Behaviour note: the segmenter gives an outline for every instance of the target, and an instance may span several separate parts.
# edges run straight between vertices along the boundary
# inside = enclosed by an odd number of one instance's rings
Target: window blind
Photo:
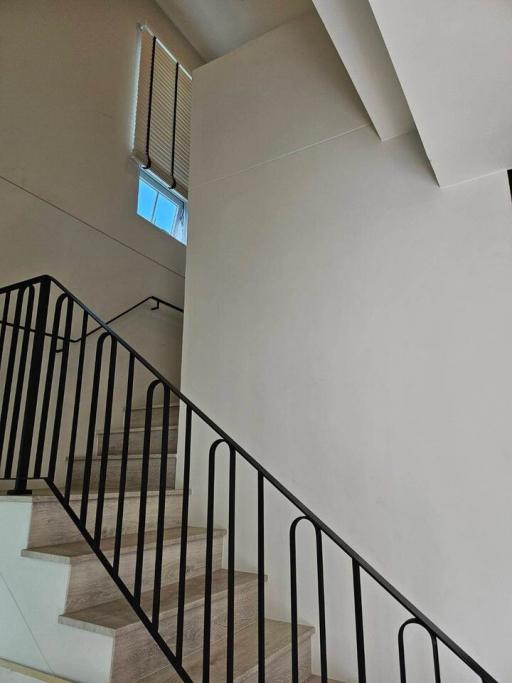
[[[166,184],[184,197],[188,198],[190,142],[191,88],[191,77],[177,61],[168,50],[145,26],[141,31],[140,57],[136,115],[133,154],[142,167],[148,169]]]

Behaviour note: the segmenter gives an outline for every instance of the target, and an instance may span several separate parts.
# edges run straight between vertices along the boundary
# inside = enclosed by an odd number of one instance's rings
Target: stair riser
[[[83,537],[57,500],[50,497],[48,501],[34,503],[32,509],[32,516],[28,548],[78,541],[82,541]],[[138,530],[139,496],[125,496],[122,533],[132,533]],[[118,502],[117,498],[105,498],[104,503],[102,533],[104,537],[115,535],[117,520]],[[166,496],[165,515],[167,527],[178,525],[181,521],[182,496],[174,493]],[[147,501],[146,527],[148,531],[155,530],[157,526],[158,496],[149,496]],[[96,499],[89,499],[87,524],[89,530],[94,530],[97,503]],[[78,515],[80,512],[80,500],[71,500],[71,506]]]
[[[146,422],[146,412],[145,408],[141,408],[137,409],[132,409],[131,416],[131,427],[144,427]],[[152,412],[152,426],[161,426],[163,423],[163,408],[154,408]],[[179,417],[179,406],[171,406],[170,410],[169,421],[170,426],[177,426]]]
[[[265,679],[274,683],[292,683],[291,650],[286,651],[266,661],[265,674]],[[300,682],[307,681],[311,674],[311,638],[309,637],[299,643],[298,652],[298,660],[299,674],[298,678]],[[257,668],[249,674],[237,677],[233,683],[258,683],[258,673]]]
[[[145,628],[140,626],[126,633],[119,634],[115,640],[111,681],[115,683],[132,683],[166,666],[168,662]],[[200,605],[187,611],[185,615],[184,640],[184,656],[202,648],[204,620],[204,605]],[[237,591],[235,598],[235,630],[237,631],[255,620],[257,616],[257,591],[254,586]],[[211,644],[226,638],[227,626],[227,605],[226,594],[212,601],[212,619]],[[176,632],[176,614],[161,618],[160,633],[174,651]]]
[[[135,454],[142,454],[144,445],[144,430],[138,431],[131,431],[129,439],[128,452]],[[123,450],[124,434],[115,432],[110,435],[109,444],[109,453],[114,454],[121,454]],[[161,453],[162,443],[162,429],[158,427],[151,428],[150,453]],[[177,449],[177,429],[169,429],[168,444],[168,453],[175,453]],[[103,436],[99,434],[97,440],[97,453],[101,455],[103,442]]]
[[[140,491],[141,483],[142,458],[133,459],[128,458],[126,490],[131,491]],[[117,490],[119,486],[121,463],[120,459],[110,459],[108,464],[106,484],[107,488],[111,488]],[[148,490],[158,490],[160,487],[160,460],[156,458],[149,459]],[[175,485],[176,463],[176,456],[168,456],[167,488],[173,489]],[[73,487],[82,487],[85,464],[84,460],[75,461],[74,470]],[[94,458],[92,462],[91,479],[90,485],[93,490],[98,488],[101,463],[98,458]]]
[[[71,569],[65,611],[70,612],[119,598],[119,590],[97,559],[94,555],[90,560],[81,562],[71,565]],[[162,585],[176,582],[179,577],[179,565],[180,547],[176,544],[171,544],[163,547]],[[187,576],[196,576],[204,573],[205,565],[205,539],[190,540],[187,547]],[[155,548],[147,548],[144,553],[144,558],[142,584],[142,591],[153,589],[154,580]],[[121,556],[120,567],[120,576],[130,590],[132,589],[136,562],[136,552],[129,552]],[[213,545],[213,569],[219,569],[222,561],[222,538],[214,538]],[[107,557],[111,559],[112,553],[108,552]]]

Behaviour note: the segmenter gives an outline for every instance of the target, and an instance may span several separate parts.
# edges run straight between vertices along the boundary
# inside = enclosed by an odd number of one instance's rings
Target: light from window
[[[139,179],[137,214],[184,244],[187,242],[187,211],[185,202],[170,190],[165,188],[147,174],[141,172]]]

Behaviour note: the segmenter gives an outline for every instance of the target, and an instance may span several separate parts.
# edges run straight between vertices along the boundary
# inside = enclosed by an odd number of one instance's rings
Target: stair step
[[[91,561],[96,561],[96,556],[85,540],[28,548],[22,551],[24,557],[36,557],[42,555],[53,561],[69,564],[74,564]],[[136,532],[122,535],[122,542],[121,555],[137,551],[138,536]],[[164,530],[164,546],[180,544],[181,540],[181,527],[171,527]],[[206,538],[206,529],[201,527],[188,527],[188,541],[202,540]],[[108,559],[112,558],[115,541],[114,537],[107,537],[101,540],[101,549]],[[145,533],[145,542],[144,546],[145,552],[155,547],[156,543],[156,531],[150,531]],[[226,532],[221,529],[214,529],[214,537],[223,536]]]
[[[133,683],[142,677],[165,667],[167,660],[125,599],[119,599],[79,611],[66,613],[59,617],[60,623],[113,637],[115,641],[111,678],[111,683]],[[184,631],[184,653],[187,657],[202,647],[204,611],[204,576],[188,579],[186,585]],[[255,620],[257,613],[257,575],[253,573],[235,572],[235,630],[239,631]],[[226,638],[227,611],[227,571],[220,569],[212,574],[212,643]],[[159,632],[174,650],[176,634],[176,619],[178,600],[178,583],[162,588]],[[151,616],[153,594],[149,591],[143,594],[141,603],[147,614]]]
[[[128,458],[127,476],[126,487],[128,491],[140,491],[142,466],[142,454],[130,454]],[[119,484],[122,455],[109,453],[106,484],[107,488],[115,489]],[[148,488],[154,490],[158,490],[160,483],[160,466],[161,458],[160,454],[149,455]],[[74,459],[73,482],[73,487],[78,489],[82,487],[85,464],[85,456],[78,457]],[[167,461],[167,489],[173,489],[175,484],[176,468],[176,455],[169,455]],[[101,458],[93,456],[92,463],[90,487],[94,489],[98,489],[101,464]]]
[[[291,627],[289,623],[265,619],[266,664],[265,679],[273,682],[287,683],[292,681],[291,670]],[[236,634],[234,658],[234,683],[255,683],[258,679],[258,633],[257,624],[253,623]],[[311,674],[311,637],[314,633],[314,627],[298,625],[299,655],[299,681],[307,681]],[[210,683],[223,683],[226,679],[226,642],[220,642],[211,645]],[[175,683],[181,679],[170,665],[139,680],[138,683]],[[202,652],[200,651],[184,659],[183,665],[192,680],[202,680]]]
[[[28,544],[28,548],[81,541],[83,537],[71,519],[50,490],[35,492],[32,497],[33,505],[31,524]],[[127,491],[124,498],[123,533],[134,533],[138,530],[140,491]],[[104,501],[102,533],[105,537],[115,536],[119,496],[118,491],[106,491]],[[178,525],[181,521],[183,490],[170,489],[166,492],[165,513],[165,524],[169,527]],[[146,527],[148,531],[156,529],[159,500],[159,490],[149,490],[147,496]],[[94,529],[97,501],[97,492],[91,490],[89,497],[87,524],[89,529]],[[82,498],[81,491],[73,491],[70,497],[70,505],[78,515]]]
[[[145,428],[143,427],[133,427],[129,430],[128,453],[143,453],[145,433]],[[111,430],[109,440],[109,454],[121,454],[123,449],[124,437],[124,430]],[[163,430],[161,426],[152,426],[150,432],[150,453],[161,453],[162,439]],[[168,433],[168,453],[176,453],[177,447],[178,426],[170,426]],[[103,432],[97,432],[97,453],[101,454],[103,436]]]
[[[24,557],[66,564],[70,567],[70,573],[65,612],[75,611],[117,599],[119,595],[119,590],[86,542],[82,541],[27,548],[21,552]],[[170,584],[178,581],[180,556],[181,527],[166,528],[164,535],[162,567],[163,584]],[[198,527],[189,527],[188,532],[187,557],[187,576],[203,575],[205,564],[206,530]],[[129,588],[133,587],[137,548],[137,534],[123,534],[121,547],[119,575]],[[154,580],[156,532],[150,531],[145,534],[145,547],[142,580],[142,591],[152,590]],[[213,570],[220,569],[221,564],[224,530],[215,529],[213,543]],[[102,538],[101,549],[108,559],[112,561],[114,545],[114,537]]]
[[[137,408],[132,408],[131,415],[131,427],[142,427],[145,425],[146,417],[146,407],[139,407]],[[163,423],[163,405],[154,405],[152,411],[152,426],[161,426]],[[171,402],[170,406],[169,421],[170,426],[177,426],[179,417],[179,412],[180,406],[179,402]]]

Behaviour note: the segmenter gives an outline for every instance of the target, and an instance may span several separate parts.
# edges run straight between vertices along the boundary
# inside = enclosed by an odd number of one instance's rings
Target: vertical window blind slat
[[[167,185],[186,198],[188,194],[190,147],[190,126],[191,78],[160,41],[156,38],[153,57],[153,35],[144,27],[141,31],[136,117],[133,150],[133,154],[143,168],[148,168]]]

